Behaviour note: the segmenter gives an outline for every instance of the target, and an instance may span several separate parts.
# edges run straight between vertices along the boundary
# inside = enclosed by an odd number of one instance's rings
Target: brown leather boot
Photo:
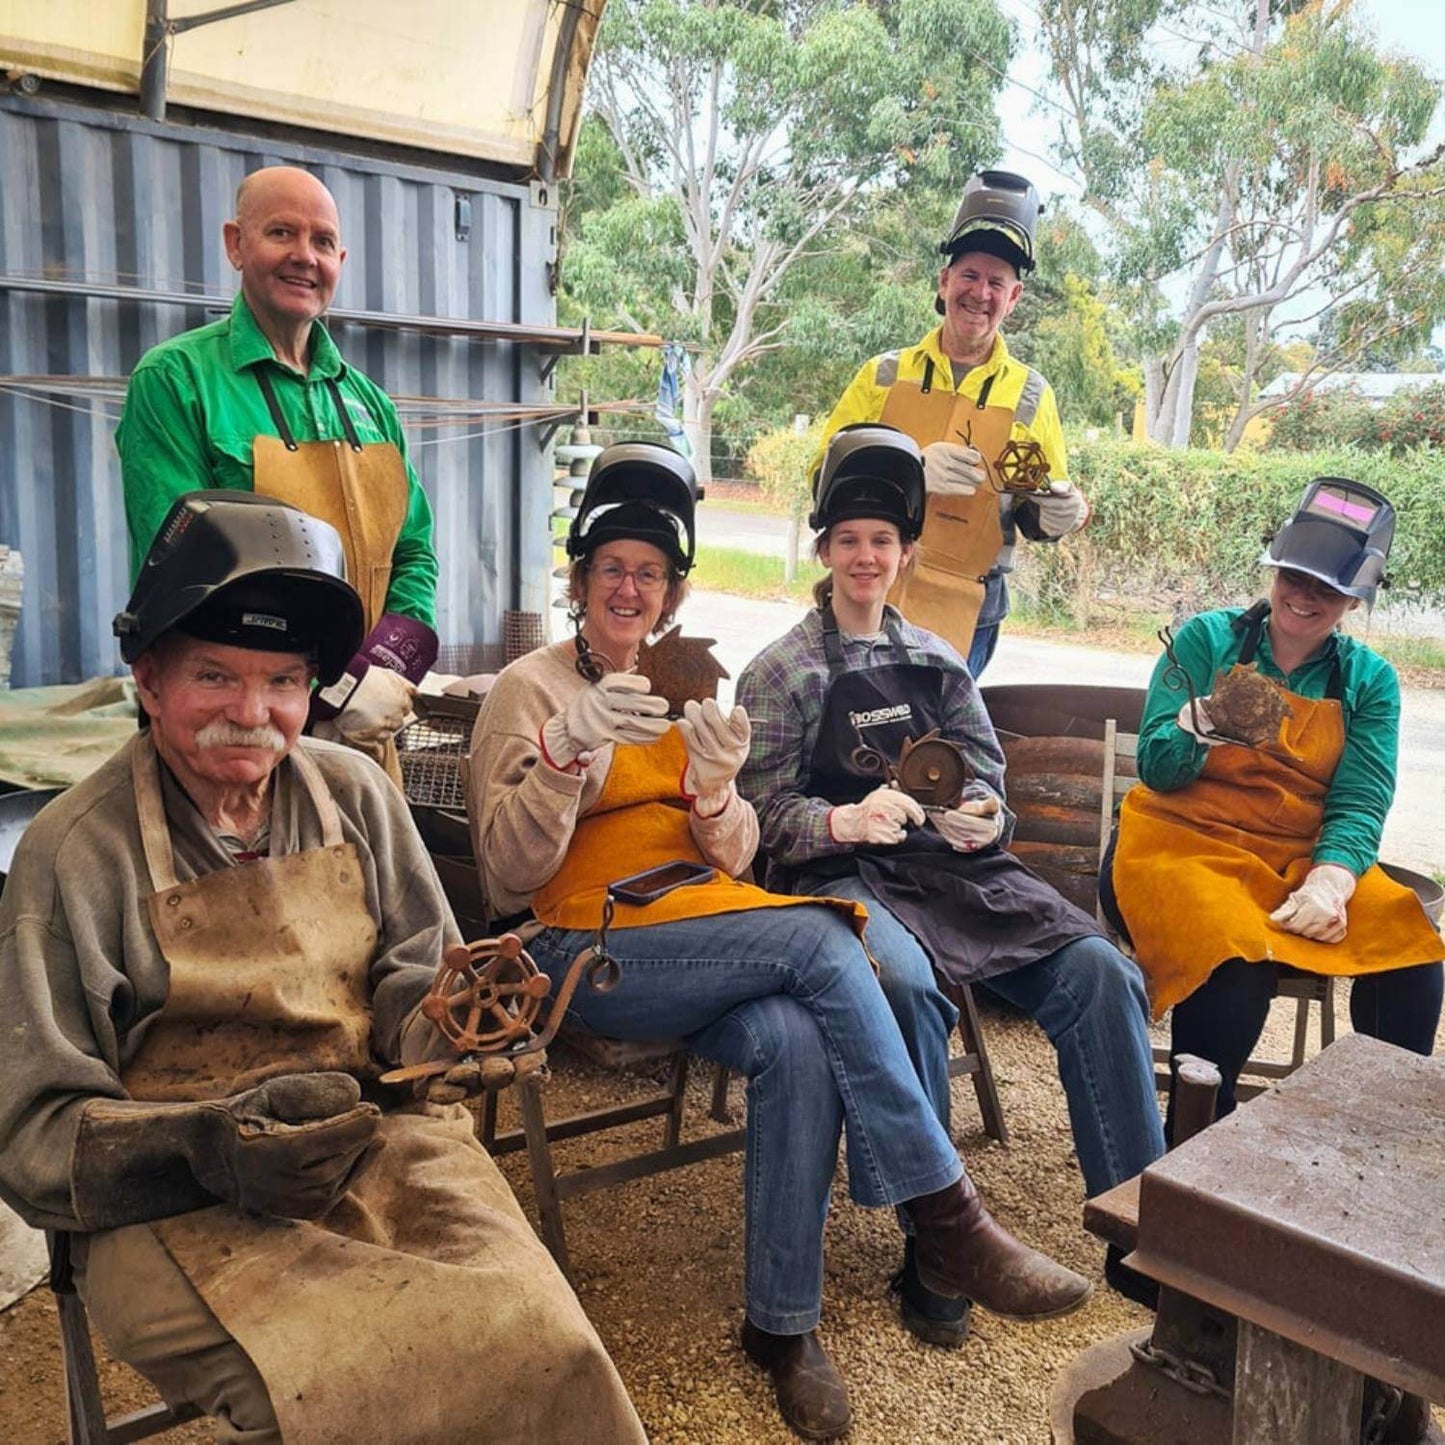
[[[1067,1313],[1079,1307],[1093,1291],[1091,1282],[1015,1239],[992,1219],[966,1173],[958,1182],[942,1190],[908,1201],[905,1206],[915,1225],[918,1274],[925,1286],[934,1292],[967,1297],[997,1315],[1017,1319],[1043,1319]]]
[[[745,1318],[741,1338],[742,1347],[750,1359],[768,1372],[772,1379],[779,1410],[787,1424],[804,1439],[825,1441],[845,1434],[852,1419],[846,1385],[813,1330],[804,1334],[782,1335],[765,1332]]]

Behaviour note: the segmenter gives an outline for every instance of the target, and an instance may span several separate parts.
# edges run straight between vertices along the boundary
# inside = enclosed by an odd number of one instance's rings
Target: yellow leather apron
[[[674,726],[654,743],[643,745],[615,744],[610,768],[595,809],[577,822],[563,866],[532,898],[534,916],[547,926],[591,931],[599,926],[609,882],[678,859],[707,863],[693,838],[680,784],[688,762],[685,744]],[[719,873],[712,882],[679,888],[648,905],[616,903],[613,928],[638,927],[762,908],[825,902],[843,912],[861,938],[867,914],[862,905],[846,900],[776,895]]]
[[[256,435],[253,442],[253,490],[288,503],[334,526],[342,538],[348,578],[363,600],[367,633],[384,614],[395,546],[406,518],[410,497],[407,468],[398,448],[391,441],[361,443],[337,383],[327,381],[345,439],[300,442],[295,439],[276,400],[272,385],[263,365],[255,373],[279,436]]]
[[[1005,543],[1000,523],[1000,495],[984,486],[968,498],[929,497],[923,530],[910,565],[901,573],[887,597],[908,620],[945,638],[966,657],[985,594],[985,579]],[[925,389],[920,382],[897,380],[890,386],[879,421],[908,433],[922,448],[941,440],[976,447],[992,477],[992,464],[1010,438],[1015,415],[1014,408],[987,404],[986,393],[974,400],[948,389]]]
[[[1339,701],[1306,699],[1292,693],[1278,742],[1267,750],[1231,745],[1210,748],[1200,777],[1183,788],[1162,793],[1137,784],[1122,801],[1113,880],[1120,909],[1148,981],[1155,1017],[1197,989],[1220,963],[1233,957],[1284,962],[1309,973],[1342,976],[1377,972],[1438,960],[1445,951],[1414,893],[1373,866],[1360,878],[1348,908],[1348,934],[1339,944],[1318,943],[1278,927],[1267,917],[1306,879],[1323,821],[1325,797],[1346,737]]]
[[[218,1206],[136,1227],[150,1227],[221,1323],[258,1366],[287,1445],[385,1439],[391,1445],[431,1445],[444,1439],[522,1442],[644,1438],[624,1389],[575,1299],[528,1225],[501,1175],[476,1141],[465,1109],[418,1105],[382,1117],[379,1148],[329,1214],[317,1222],[278,1219]],[[122,1082],[139,1099],[205,1099],[236,1092],[272,1075],[330,1069],[372,1073],[368,973],[378,945],[355,846],[343,841],[338,810],[314,764],[299,748],[289,755],[322,819],[323,847],[221,870],[178,885],[153,746],[148,737],[136,739],[133,765],[142,837],[155,891],[148,907],[158,945],[170,967],[170,993]]]

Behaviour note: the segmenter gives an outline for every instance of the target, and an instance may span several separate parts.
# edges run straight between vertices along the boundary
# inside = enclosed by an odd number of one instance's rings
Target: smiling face
[[[940,271],[937,297],[943,307],[942,348],[950,360],[977,366],[988,359],[999,327],[1017,304],[1023,288],[1014,267],[1004,260],[986,253],[974,251],[963,253]]]
[[[324,312],[333,298],[346,252],[341,246],[338,211],[329,190],[312,175],[291,167],[272,167],[252,174],[238,191],[236,219],[225,224],[224,237],[228,258],[241,275],[242,292],[255,318],[269,338],[307,326]]]
[[[581,628],[589,646],[620,669],[633,665],[640,643],[657,629],[664,614],[673,611],[677,584],[673,579],[667,555],[651,543],[625,538],[601,543],[588,559],[583,579],[584,620]]]
[[[903,544],[897,524],[881,519],[857,519],[835,523],[817,549],[819,558],[832,574],[835,603],[857,613],[880,613],[888,592],[913,550],[912,544]]]
[[[1342,594],[1310,575],[1287,568],[1277,568],[1271,591],[1269,629],[1272,649],[1278,654],[1282,644],[1286,651],[1303,659],[1312,655],[1326,640],[1345,614],[1359,606],[1358,599]]]
[[[308,715],[312,669],[305,655],[260,651],[203,641],[172,632],[134,662],[133,670],[140,700],[150,719],[154,746],[195,801],[217,790],[252,787],[263,782],[297,741]]]

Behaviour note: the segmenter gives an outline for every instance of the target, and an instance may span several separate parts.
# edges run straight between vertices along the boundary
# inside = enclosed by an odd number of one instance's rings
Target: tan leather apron
[[[624,1389],[579,1305],[527,1224],[504,1180],[476,1141],[465,1109],[420,1105],[382,1117],[381,1147],[323,1221],[286,1221],[219,1206],[155,1222],[149,1226],[264,1379],[284,1439],[291,1445],[370,1440],[425,1445],[446,1439],[526,1442],[645,1438]],[[239,1091],[270,1075],[335,1068],[371,1073],[368,974],[377,946],[356,848],[342,839],[339,814],[314,763],[299,748],[289,755],[323,821],[322,848],[245,864],[178,885],[153,746],[145,737],[134,744],[137,803],[147,861],[156,890],[148,904],[157,942],[170,967],[170,994],[122,1081],[137,1099],[208,1098]]]
[[[394,550],[407,514],[411,491],[406,466],[398,448],[389,441],[362,444],[336,381],[327,382],[346,439],[297,442],[286,421],[264,367],[254,372],[279,436],[256,435],[253,442],[253,490],[295,506],[335,527],[343,542],[348,579],[362,597],[368,633],[384,614]]]
[[[1371,973],[1434,961],[1445,953],[1415,894],[1373,866],[1360,878],[1348,908],[1348,934],[1339,944],[1320,943],[1279,928],[1267,917],[1306,879],[1323,822],[1325,797],[1346,740],[1341,705],[1334,699],[1307,700],[1293,693],[1277,744],[1266,750],[1230,745],[1211,747],[1199,778],[1182,788],[1162,793],[1137,784],[1123,799],[1114,864],[1114,885],[1120,909],[1148,981],[1155,1016],[1194,991],[1220,963],[1233,957],[1284,962],[1309,973],[1339,976]]]
[[[681,781],[688,762],[686,747],[675,726],[654,743],[642,745],[615,744],[610,768],[595,809],[577,822],[563,866],[533,897],[533,913],[545,925],[589,931],[599,926],[609,882],[678,859],[706,863],[691,833],[688,806],[681,793]],[[710,883],[679,888],[648,905],[616,904],[613,927],[638,927],[762,908],[824,902],[844,913],[861,938],[867,914],[863,906],[852,901],[776,895],[719,873]]]
[[[288,503],[334,526],[342,539],[348,579],[362,597],[367,635],[383,616],[390,583],[393,553],[410,505],[410,485],[405,462],[398,448],[389,441],[362,444],[337,382],[326,381],[346,440],[296,441],[277,400],[271,380],[262,365],[254,373],[279,436],[257,435],[253,441],[253,490]],[[400,790],[403,781],[394,738],[388,738],[377,760]]]
[[[967,657],[985,592],[985,578],[1005,545],[1000,520],[1000,494],[985,486],[968,498],[929,497],[924,527],[910,566],[901,573],[887,599],[910,621],[941,636]],[[908,433],[922,448],[941,440],[972,446],[980,452],[992,478],[992,464],[1011,436],[1015,409],[988,404],[987,389],[975,400],[948,389],[926,389],[921,382],[897,380],[890,386],[879,421]]]

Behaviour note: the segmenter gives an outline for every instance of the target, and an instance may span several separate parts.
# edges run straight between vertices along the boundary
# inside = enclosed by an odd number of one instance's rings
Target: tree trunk
[[[684,431],[693,450],[692,462],[698,486],[703,489],[712,481],[711,444],[712,417],[715,403],[704,377],[695,368],[688,378],[684,392]]]

